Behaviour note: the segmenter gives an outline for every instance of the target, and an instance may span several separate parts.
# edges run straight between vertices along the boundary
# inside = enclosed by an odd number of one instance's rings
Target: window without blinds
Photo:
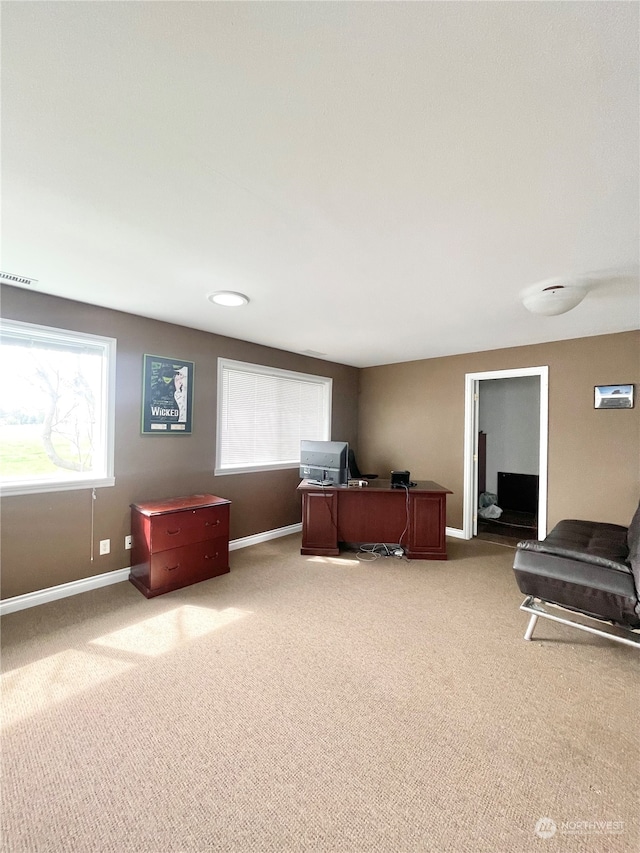
[[[0,329],[0,354],[8,380],[0,408],[0,479],[4,494],[21,494],[114,485],[113,466],[115,364],[116,343],[113,339],[3,319]]]
[[[216,474],[298,467],[300,458],[300,443],[302,439],[327,440],[330,435],[331,401],[332,379],[220,359],[218,365],[218,418]]]

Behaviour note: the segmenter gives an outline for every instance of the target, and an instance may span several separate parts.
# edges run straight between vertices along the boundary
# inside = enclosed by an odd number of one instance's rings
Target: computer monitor
[[[348,456],[349,446],[347,442],[337,441],[322,441],[302,440],[300,448],[300,466],[299,473],[302,478],[325,484],[340,485],[347,484],[349,476]]]

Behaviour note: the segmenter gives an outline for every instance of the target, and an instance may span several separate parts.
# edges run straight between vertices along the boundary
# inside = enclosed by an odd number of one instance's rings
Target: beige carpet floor
[[[490,542],[449,540],[449,562],[408,561],[391,557],[363,563],[352,553],[333,559],[301,557],[299,536],[293,536],[232,552],[230,574],[148,601],[127,582],[9,615],[2,622],[2,850],[10,853],[74,851],[81,853],[172,853],[178,851],[373,853],[511,853],[580,851],[636,853],[640,849],[638,703],[640,656],[634,649],[541,620],[532,643],[522,640],[527,621],[512,572],[513,550]]]

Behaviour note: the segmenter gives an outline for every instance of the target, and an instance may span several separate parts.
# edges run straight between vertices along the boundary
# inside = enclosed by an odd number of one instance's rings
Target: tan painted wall
[[[333,411],[332,436],[357,445],[357,369],[182,327],[10,287],[0,289],[2,317],[117,338],[117,374],[115,464],[116,486],[96,490],[94,529],[94,559],[91,563],[91,493],[89,489],[2,498],[2,599],[126,567],[130,564],[130,552],[124,550],[124,537],[130,532],[130,503],[191,493],[212,493],[231,499],[231,539],[236,539],[301,522],[298,469],[215,477],[217,360],[218,356],[333,377]],[[195,361],[195,383],[193,433],[188,436],[144,436],[140,435],[142,370],[144,352]],[[98,540],[111,539],[111,554],[98,556]]]
[[[116,337],[118,341],[115,466],[116,486],[96,490],[94,529],[94,555],[100,539],[111,538],[112,553],[91,559],[91,492],[87,490],[2,498],[2,599],[126,567],[129,556],[122,543],[129,531],[130,502],[207,491],[232,499],[231,537],[235,539],[300,522],[297,470],[215,477],[216,358],[220,356],[333,377],[334,384],[332,437],[349,441],[356,448],[360,470],[377,471],[384,477],[394,468],[408,468],[415,479],[434,479],[455,491],[448,501],[448,526],[462,526],[464,383],[466,373],[549,364],[550,371],[549,478],[549,525],[566,516],[598,518],[626,525],[640,495],[640,403],[631,411],[594,411],[593,385],[633,381],[640,392],[639,359],[640,333],[628,333],[385,366],[360,370],[203,332],[15,288],[0,288],[2,317]],[[145,437],[140,435],[140,394],[142,382],[142,356],[146,351],[195,361],[194,435],[181,437]]]
[[[640,332],[616,334],[368,368],[361,371],[359,402],[359,466],[386,476],[393,468],[409,469],[414,479],[432,479],[453,490],[448,502],[447,525],[461,529],[463,516],[463,459],[465,375],[469,373],[549,365],[549,449],[548,523],[550,527],[563,517],[583,517],[627,525],[640,498],[640,400],[632,410],[597,410],[593,408],[594,385],[633,382],[640,393]]]

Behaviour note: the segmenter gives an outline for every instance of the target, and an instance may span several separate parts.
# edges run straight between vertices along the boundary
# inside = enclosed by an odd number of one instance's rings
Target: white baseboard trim
[[[130,567],[121,569],[58,585],[17,596],[0,601],[0,616],[4,615],[102,587],[128,580],[130,572]],[[229,545],[229,550],[235,550],[253,545],[273,539],[301,532],[303,526],[299,523],[285,527],[271,530],[258,534],[231,541]]]
[[[250,546],[278,538],[296,533],[302,532],[302,524],[298,523],[290,526],[270,530],[257,534],[234,540],[229,543],[229,550],[231,551]]]
[[[43,604],[105,586],[128,580],[131,568],[128,567],[109,572],[6,599],[0,602],[0,616]],[[228,550],[232,551],[262,543],[267,541],[301,532],[303,524],[299,523],[284,527],[270,530],[257,534],[230,541]],[[464,539],[464,532],[459,529],[446,527],[445,532],[447,536]]]
[[[445,532],[446,536],[449,536],[453,538],[465,539],[467,538],[464,533],[465,532],[461,529],[445,527]]]
[[[128,579],[130,571],[129,567],[54,586],[44,589],[6,599],[0,602],[0,616],[60,599],[123,581]]]

